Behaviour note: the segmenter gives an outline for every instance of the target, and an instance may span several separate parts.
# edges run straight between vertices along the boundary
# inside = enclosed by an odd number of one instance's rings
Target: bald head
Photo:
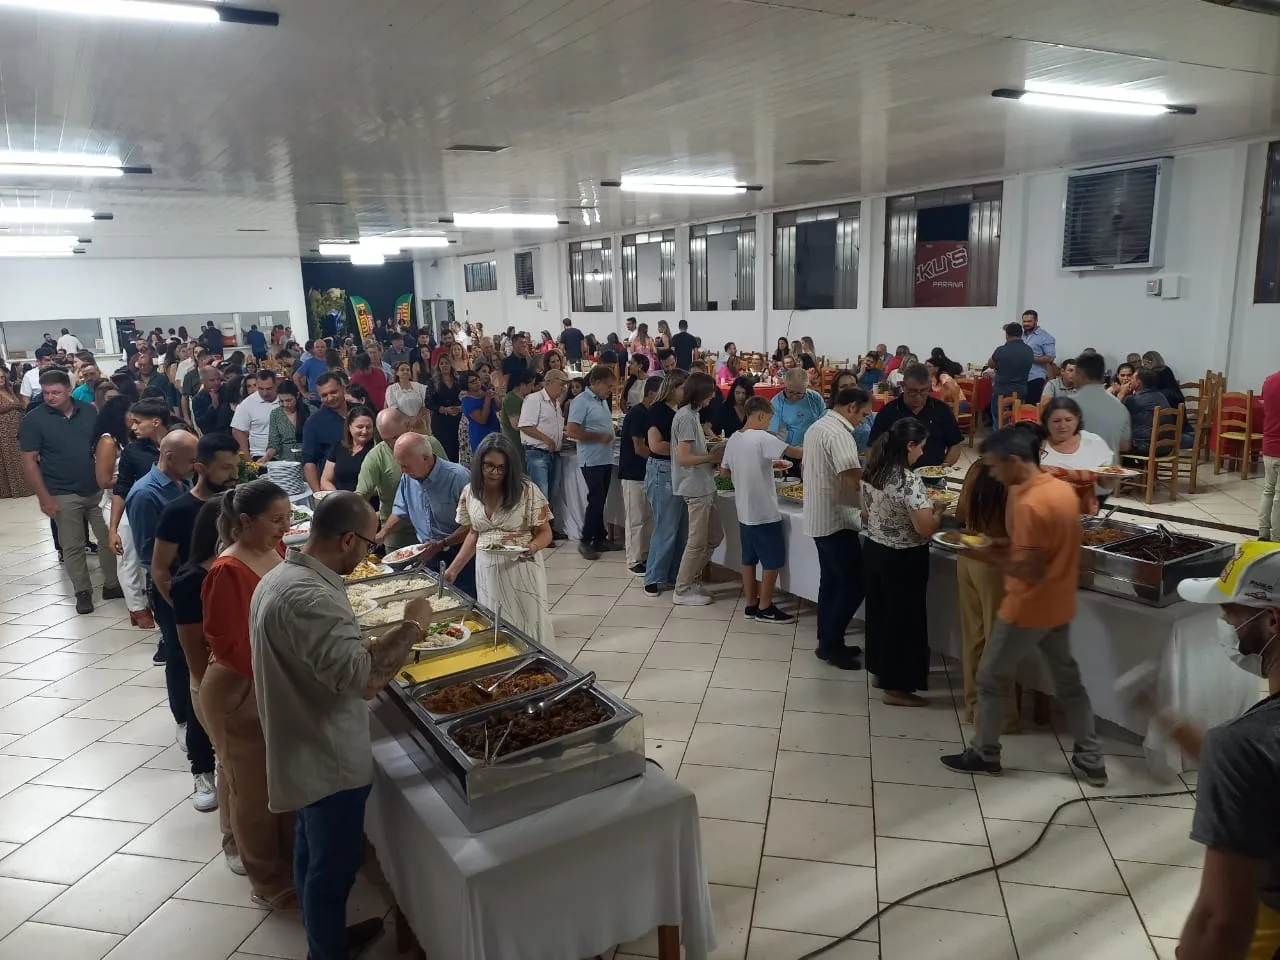
[[[198,439],[186,429],[174,429],[165,435],[161,441],[158,464],[161,470],[170,478],[177,481],[183,481],[192,477],[198,446]]]
[[[404,434],[394,443],[394,456],[403,473],[415,479],[422,480],[429,475],[435,464],[435,457],[426,438],[420,434],[409,432]]]
[[[375,423],[378,435],[390,446],[394,447],[398,439],[404,434],[408,427],[408,419],[395,407],[388,406],[377,414]]]

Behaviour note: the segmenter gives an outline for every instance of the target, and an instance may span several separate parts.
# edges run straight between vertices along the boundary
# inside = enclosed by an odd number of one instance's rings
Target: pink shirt
[[[1280,371],[1267,377],[1262,386],[1261,397],[1264,407],[1262,452],[1264,456],[1280,457]]]

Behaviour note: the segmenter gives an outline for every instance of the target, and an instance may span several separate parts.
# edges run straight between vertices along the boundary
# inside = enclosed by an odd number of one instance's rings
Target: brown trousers
[[[976,675],[988,639],[995,624],[997,612],[1004,596],[1003,574],[994,567],[966,557],[961,553],[957,562],[960,619],[963,642],[962,649],[962,664],[966,723],[975,723],[977,704]],[[1019,727],[1019,704],[1015,693],[1007,702],[1005,732],[1015,732]]]
[[[292,814],[276,814],[269,811],[266,777],[266,750],[252,680],[216,662],[210,665],[200,686],[199,697],[206,728],[221,762],[230,816],[231,832],[256,896],[269,903],[293,891],[292,848],[295,820]]]
[[[223,854],[229,856],[238,856],[238,851],[231,825],[230,802],[227,777],[223,768],[220,756],[216,756],[216,784],[218,800],[218,812]],[[205,719],[199,696],[199,686],[193,676],[189,685],[192,707],[201,726],[207,732],[209,728]]]

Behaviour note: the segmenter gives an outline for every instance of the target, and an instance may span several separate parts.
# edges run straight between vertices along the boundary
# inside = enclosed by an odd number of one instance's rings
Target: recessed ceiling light
[[[92,222],[99,219],[112,219],[110,214],[96,214],[90,209],[56,209],[36,207],[0,207],[0,223],[15,224],[79,224]]]
[[[209,24],[223,22],[248,25],[277,26],[280,20],[277,13],[204,2],[171,2],[167,0],[0,0],[0,7],[24,8],[40,12],[180,23]]]
[[[607,180],[601,181],[601,185],[607,187],[616,187],[626,192],[656,193],[678,195],[731,195],[763,190],[763,186],[746,184],[727,178],[669,178],[647,177],[624,177],[618,181]]]
[[[1167,103],[1155,96],[1116,88],[1094,88],[1029,81],[1025,89],[1001,88],[992,91],[993,98],[1014,100],[1035,106],[1128,116],[1196,115],[1196,106]]]
[[[519,229],[556,229],[561,223],[555,214],[472,213],[453,213],[453,224],[460,228]]]
[[[510,148],[506,145],[490,145],[468,144],[455,144],[445,148],[447,152],[474,153],[491,154],[500,153]]]

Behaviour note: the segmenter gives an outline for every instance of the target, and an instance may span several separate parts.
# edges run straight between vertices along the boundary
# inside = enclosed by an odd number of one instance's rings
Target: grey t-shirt
[[[678,466],[677,451],[679,441],[691,441],[692,452],[698,455],[705,455],[707,451],[706,441],[698,413],[687,406],[681,406],[673,418],[671,437],[671,461],[672,491],[676,496],[693,497],[707,496],[715,493],[714,466],[710,464],[703,464],[691,467]]]
[[[1127,410],[1122,403],[1099,384],[1087,384],[1077,389],[1072,397],[1080,407],[1083,419],[1082,428],[1101,437],[1118,458],[1122,443],[1128,443],[1131,433],[1131,421]]]
[[[994,393],[998,396],[1027,391],[1028,377],[1033,364],[1034,350],[1020,340],[1009,340],[995,350],[992,356],[996,372],[994,383]]]
[[[1275,800],[1280,790],[1280,693],[1263,700],[1239,718],[1207,731],[1199,762],[1197,799],[1190,839],[1204,845],[1269,863],[1260,896],[1262,903],[1273,910],[1280,909],[1280,817],[1276,817]]]

